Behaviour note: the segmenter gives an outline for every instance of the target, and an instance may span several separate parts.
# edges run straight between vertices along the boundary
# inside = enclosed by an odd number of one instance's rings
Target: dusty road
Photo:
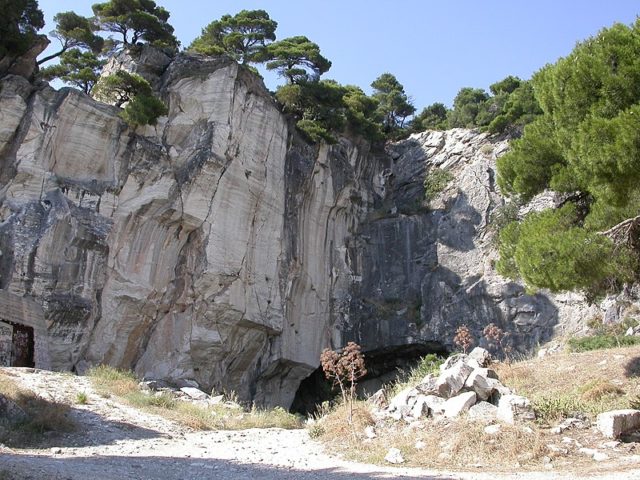
[[[415,469],[376,466],[349,462],[326,453],[321,445],[309,438],[306,430],[259,429],[239,431],[194,432],[160,417],[144,413],[115,401],[95,394],[86,378],[40,371],[32,372],[21,369],[4,369],[24,386],[47,398],[72,402],[78,391],[88,392],[89,404],[73,406],[71,414],[82,428],[57,440],[53,449],[12,449],[0,445],[0,479],[110,480],[141,479],[290,479],[315,480],[326,479],[347,480],[391,478],[428,479],[498,480],[510,478],[529,479],[576,479],[576,473],[559,474],[553,471],[533,473],[507,473],[501,474],[478,472],[446,473]],[[609,472],[587,478],[603,480],[640,480],[640,469]]]

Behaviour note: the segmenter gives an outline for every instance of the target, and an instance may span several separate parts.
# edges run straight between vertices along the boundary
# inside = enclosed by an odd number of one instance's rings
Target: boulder
[[[488,402],[484,401],[481,401],[470,407],[468,413],[468,417],[471,419],[484,422],[491,422],[496,420],[497,418],[498,407]]]
[[[486,349],[479,347],[475,347],[469,354],[469,358],[474,360],[478,363],[480,367],[486,367],[490,365],[492,359],[490,353]]]
[[[488,369],[474,369],[465,382],[465,388],[475,392],[480,400],[484,401],[490,398],[494,390],[495,383],[490,381],[495,379],[488,378]]]
[[[192,399],[197,400],[205,400],[209,399],[209,395],[202,391],[196,388],[192,387],[183,387],[179,389],[182,392]]]
[[[474,369],[464,361],[457,361],[452,367],[445,370],[441,373],[436,382],[438,394],[446,399],[454,396],[463,388],[468,377]]]
[[[444,411],[444,416],[448,418],[454,418],[469,410],[471,406],[475,404],[477,398],[475,392],[464,392],[459,395],[448,399],[443,405]]]
[[[429,415],[434,416],[439,416],[444,414],[444,405],[446,401],[442,398],[434,395],[427,395],[425,398],[425,402],[429,410]]]
[[[418,419],[423,416],[427,416],[429,413],[429,408],[427,402],[427,396],[423,395],[419,395],[416,397],[416,401],[412,408],[410,413],[411,417]]]
[[[394,464],[400,464],[404,462],[404,459],[402,455],[400,450],[396,448],[390,448],[384,459],[385,459],[386,462]]]
[[[498,405],[497,417],[498,419],[507,423],[513,424],[517,421],[535,420],[535,414],[531,403],[527,398],[517,395],[508,394],[508,395],[501,395]]]
[[[434,395],[438,394],[438,376],[430,374],[424,378],[420,384],[416,386],[417,390],[426,395]]]
[[[393,412],[399,410],[404,407],[412,407],[415,403],[415,398],[419,393],[416,389],[409,387],[400,392],[399,394],[392,398],[389,404],[388,411]]]
[[[614,439],[618,439],[621,435],[640,429],[640,410],[627,409],[625,410],[618,410],[605,412],[598,415],[597,420],[597,429],[606,437]]]

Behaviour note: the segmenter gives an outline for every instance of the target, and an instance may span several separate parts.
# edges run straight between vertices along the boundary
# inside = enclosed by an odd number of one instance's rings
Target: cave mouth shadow
[[[436,342],[424,342],[392,346],[363,352],[367,374],[358,381],[357,394],[359,398],[367,398],[382,387],[402,378],[419,363],[422,357],[429,354],[434,354],[445,357],[450,354],[444,346]],[[321,366],[301,381],[289,411],[306,416],[315,414],[323,403],[333,400],[339,394],[339,390],[333,386],[331,381],[326,379]]]

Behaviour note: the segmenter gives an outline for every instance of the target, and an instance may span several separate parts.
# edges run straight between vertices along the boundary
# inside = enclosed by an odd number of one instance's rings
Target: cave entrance
[[[384,385],[393,382],[398,376],[416,366],[422,357],[428,354],[435,354],[443,356],[448,355],[448,351],[441,344],[434,342],[396,346],[364,352],[367,375],[358,382],[357,392],[359,397],[364,398],[374,393]],[[320,366],[301,382],[290,409],[291,412],[306,415],[313,414],[323,402],[331,400],[339,393],[325,377],[321,367]]]
[[[12,322],[5,321],[0,321],[0,366],[27,367],[35,367],[34,354],[34,329],[31,327]]]

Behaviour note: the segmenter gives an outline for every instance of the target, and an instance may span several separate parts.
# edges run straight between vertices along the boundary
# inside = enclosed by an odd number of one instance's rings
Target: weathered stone
[[[179,390],[189,397],[195,400],[205,400],[209,399],[209,395],[202,391],[196,388],[190,387],[183,387]]]
[[[440,397],[433,395],[427,395],[425,398],[425,403],[429,410],[429,415],[434,416],[439,416],[444,414],[444,405],[446,400]]]
[[[529,400],[524,397],[516,395],[501,395],[499,402],[497,415],[498,419],[507,423],[513,424],[517,421],[526,421],[535,419],[535,414],[532,406]]]
[[[0,419],[4,419],[10,423],[18,423],[24,421],[28,418],[27,415],[21,407],[12,400],[0,393]]]
[[[469,354],[469,358],[474,360],[478,362],[479,366],[483,368],[489,366],[491,362],[491,356],[489,352],[485,349],[480,347],[475,347]]]
[[[449,398],[455,395],[463,388],[468,377],[474,369],[464,361],[459,361],[449,368],[443,371],[438,378],[436,383],[438,394],[445,398]]]
[[[489,399],[494,391],[494,382],[490,381],[495,379],[488,378],[488,371],[484,371],[481,369],[475,369],[470,374],[465,382],[465,388],[474,391],[477,395],[479,400],[483,401]]]
[[[468,417],[471,419],[484,422],[491,422],[496,420],[497,418],[498,407],[490,403],[483,401],[481,401],[476,404],[470,407],[468,413]]]
[[[418,391],[426,395],[433,395],[439,393],[438,382],[438,376],[431,374],[425,377],[416,387]]]
[[[489,425],[484,428],[484,432],[488,435],[495,435],[501,432],[501,427],[498,423],[494,425]]]
[[[627,409],[625,410],[620,410],[610,411],[602,413],[597,416],[597,426],[599,431],[606,437],[614,439],[619,439],[623,434],[640,429],[640,410]]]
[[[411,409],[411,417],[418,419],[429,414],[429,409],[427,401],[427,396],[423,395],[417,395],[415,403]]]
[[[475,392],[464,392],[445,401],[443,405],[444,412],[444,416],[450,418],[454,418],[469,410],[471,406],[475,404],[476,400],[476,396]]]
[[[402,455],[400,450],[396,448],[390,448],[387,453],[384,459],[385,459],[386,462],[394,464],[399,464],[404,463],[404,459]]]

